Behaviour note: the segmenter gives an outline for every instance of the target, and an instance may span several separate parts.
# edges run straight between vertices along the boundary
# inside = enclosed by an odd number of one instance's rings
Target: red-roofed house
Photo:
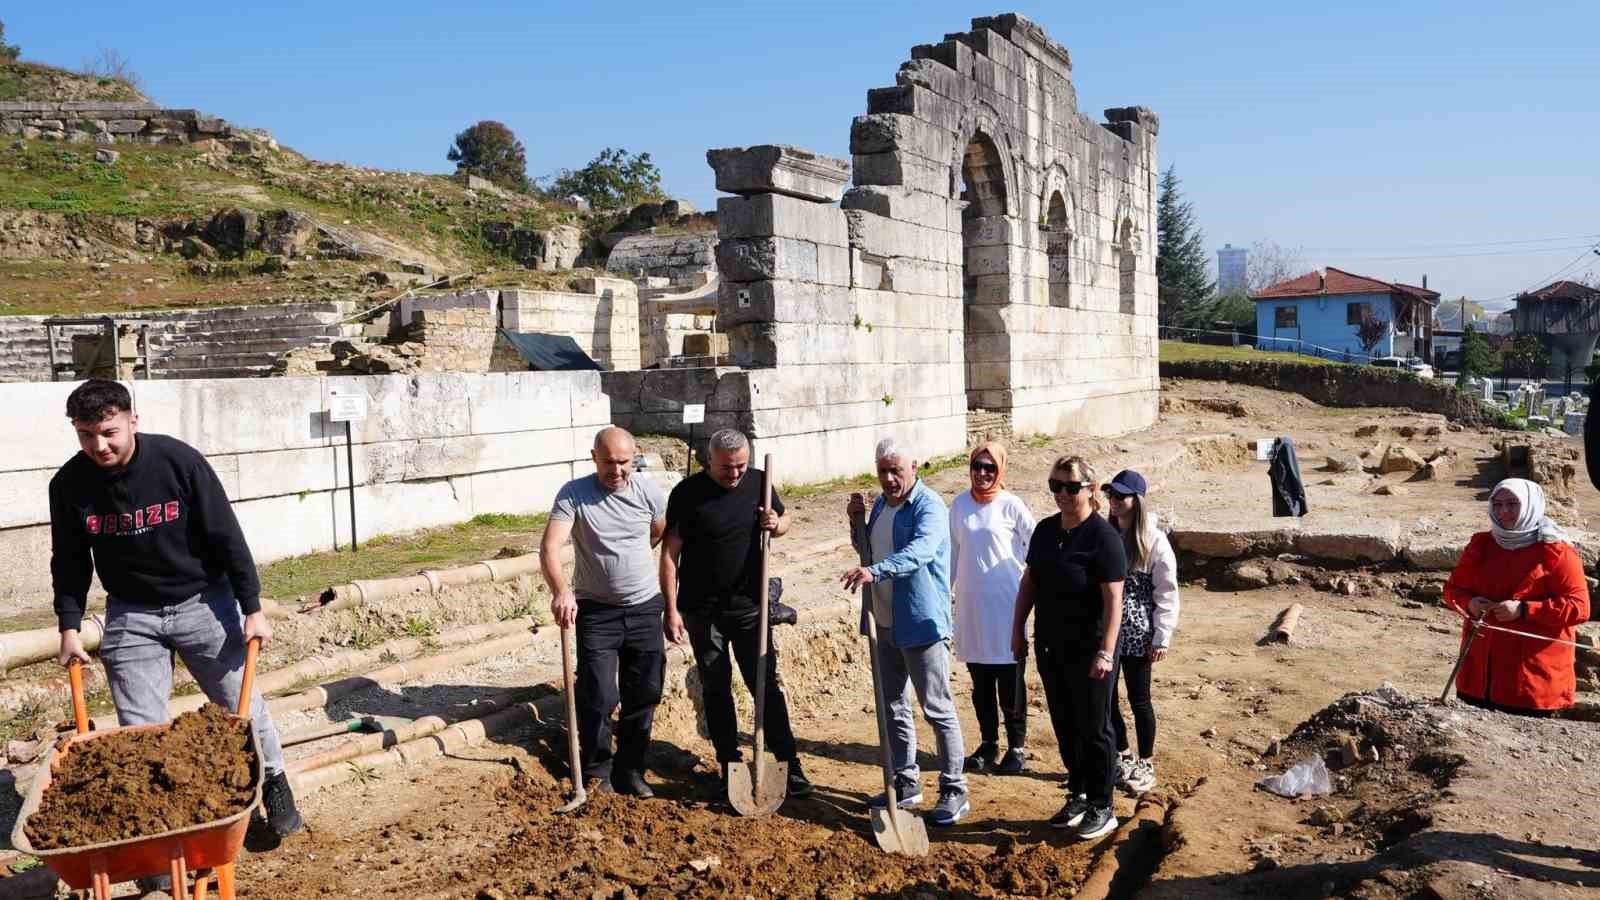
[[[1323,355],[1348,355],[1355,360],[1367,359],[1356,333],[1363,316],[1370,315],[1391,324],[1389,333],[1370,355],[1374,357],[1397,356],[1431,360],[1432,312],[1441,295],[1428,288],[1389,282],[1328,267],[1269,287],[1251,296],[1257,312],[1257,345],[1258,349],[1314,352]]]
[[[1556,375],[1565,375],[1569,381],[1575,371],[1579,373],[1591,362],[1600,334],[1600,289],[1578,282],[1562,280],[1516,297],[1513,315],[1516,334],[1537,334],[1542,346],[1551,351],[1550,371]]]

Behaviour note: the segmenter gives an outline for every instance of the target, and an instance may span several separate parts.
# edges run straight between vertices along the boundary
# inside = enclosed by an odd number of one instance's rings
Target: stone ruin
[[[280,375],[524,369],[501,331],[566,334],[601,366],[614,421],[635,430],[694,438],[721,424],[740,427],[785,459],[784,479],[821,479],[859,471],[879,437],[894,432],[927,459],[961,451],[971,435],[1116,434],[1145,427],[1157,416],[1155,206],[1157,116],[1141,106],[1107,109],[1102,121],[1078,112],[1068,51],[1021,15],[972,19],[971,29],[913,49],[891,86],[867,91],[867,112],[851,122],[849,162],[781,144],[709,151],[722,197],[713,218],[677,200],[641,208],[609,240],[606,276],[556,291],[502,288],[406,298],[391,308],[390,319],[282,358]],[[583,263],[575,235],[520,235],[505,234],[531,268],[559,269]],[[706,404],[706,423],[692,428],[681,421],[687,404]]]
[[[981,410],[985,428],[1003,433],[1119,433],[1149,425],[1157,415],[1155,232],[1156,115],[1141,107],[1109,109],[1103,123],[1077,112],[1068,52],[1032,22],[1011,14],[972,20],[971,29],[913,49],[892,86],[868,91],[868,111],[851,124],[851,163],[779,144],[710,151],[718,189],[732,195],[718,201],[717,325],[727,337],[730,366],[604,373],[615,421],[636,431],[691,435],[680,414],[685,404],[706,403],[706,420],[696,434],[724,424],[741,427],[786,461],[783,478],[802,480],[859,471],[877,438],[894,432],[926,458],[957,452],[966,444],[969,415]]]
[[[30,140],[53,140],[104,145],[126,143],[198,145],[205,152],[256,154],[278,149],[276,142],[267,131],[237,127],[221,119],[190,108],[167,108],[147,102],[106,101],[100,100],[55,102],[32,100],[0,101],[0,135],[15,135]]]
[[[529,366],[505,335],[530,333],[570,335],[581,350],[603,368],[638,369],[640,362],[638,293],[629,280],[601,277],[574,277],[568,291],[519,288],[485,289],[403,296],[388,307],[385,315],[368,322],[362,336],[295,350],[281,356],[272,374],[286,376],[383,374],[457,371],[461,372],[526,371]]]

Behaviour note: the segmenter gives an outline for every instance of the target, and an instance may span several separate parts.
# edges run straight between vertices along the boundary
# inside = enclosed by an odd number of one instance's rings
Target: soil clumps
[[[886,855],[858,831],[832,830],[782,816],[740,820],[700,804],[640,803],[608,794],[593,795],[581,811],[567,816],[552,813],[564,798],[554,785],[517,774],[499,792],[498,803],[513,832],[492,868],[502,875],[473,896],[565,897],[614,896],[645,898],[776,896],[815,898],[894,896],[951,898],[1069,896],[1082,883],[1088,861],[1083,853],[1045,843],[1025,844],[1006,837],[993,850],[950,843],[936,843],[929,858],[917,860]]]
[[[27,836],[37,850],[60,849],[150,836],[219,820],[245,810],[254,798],[256,764],[249,721],[235,718],[213,703],[179,716],[169,727],[120,733],[81,743],[65,754],[27,827]]]

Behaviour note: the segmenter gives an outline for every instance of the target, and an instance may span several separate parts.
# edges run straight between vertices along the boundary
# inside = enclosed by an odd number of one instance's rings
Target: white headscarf
[[[1546,494],[1539,485],[1526,479],[1511,478],[1500,481],[1490,493],[1491,503],[1494,496],[1503,490],[1515,496],[1521,505],[1518,518],[1511,528],[1502,527],[1496,518],[1491,505],[1489,514],[1492,536],[1501,548],[1509,550],[1523,549],[1536,543],[1570,542],[1570,537],[1561,527],[1546,516]]]

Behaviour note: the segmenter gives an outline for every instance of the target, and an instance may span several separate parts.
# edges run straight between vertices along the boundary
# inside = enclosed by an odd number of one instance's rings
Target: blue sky
[[[1566,274],[1600,273],[1600,255],[1582,259],[1584,245],[1600,240],[1600,66],[1593,61],[1600,9],[1594,2],[1494,3],[1344,3],[1311,12],[1249,0],[1235,3],[1047,4],[1017,6],[1071,50],[1080,110],[1143,103],[1161,115],[1160,163],[1175,165],[1213,248],[1265,239],[1304,249],[1307,266],[1333,265],[1376,277],[1428,282],[1450,298],[1495,299],[1538,284],[1576,260]],[[581,166],[607,145],[651,152],[673,193],[710,207],[716,197],[703,152],[710,147],[782,141],[847,156],[850,119],[865,111],[865,90],[889,84],[911,47],[966,28],[971,17],[1005,10],[955,2],[669,3],[323,3],[245,5],[32,3],[0,13],[25,58],[73,67],[104,45],[129,57],[153,98],[270,130],[283,142],[314,158],[421,171],[450,171],[444,156],[454,132],[482,117],[503,120],[525,141],[532,176]]]

